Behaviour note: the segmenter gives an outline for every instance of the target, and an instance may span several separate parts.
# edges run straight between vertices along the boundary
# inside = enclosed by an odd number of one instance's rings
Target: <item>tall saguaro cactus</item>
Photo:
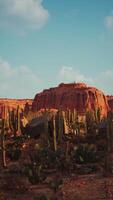
[[[54,146],[54,150],[57,151],[57,142],[56,129],[55,116],[54,114],[53,119],[53,140]]]
[[[20,132],[21,131],[21,127],[20,120],[21,122],[20,115],[20,107],[18,105],[17,110],[17,130],[16,128],[17,132]]]
[[[86,113],[86,122],[87,130],[87,134],[94,134],[95,132],[96,125],[95,120],[94,112],[92,110],[88,110]]]
[[[64,131],[64,118],[63,111],[58,111],[58,142],[61,143],[62,141],[62,139]]]
[[[21,114],[20,109],[18,105],[16,110],[9,111],[9,125],[10,129],[13,133],[16,138],[17,133],[20,133],[21,132],[21,128],[20,119],[21,121],[20,116],[20,112]]]
[[[107,147],[106,151],[105,164],[106,172],[108,172],[108,174],[111,170],[111,166],[110,155],[113,151],[113,113],[111,111],[108,113],[107,120]]]
[[[3,110],[3,114],[1,122],[1,138],[2,142],[1,140],[2,146],[2,155],[3,167],[6,167],[6,152],[5,141],[5,137],[6,123],[6,119],[7,121],[6,116],[6,107],[4,106]]]
[[[73,134],[76,130],[76,134],[77,132],[79,135],[78,125],[78,118],[76,110],[74,109],[72,113],[72,126]]]

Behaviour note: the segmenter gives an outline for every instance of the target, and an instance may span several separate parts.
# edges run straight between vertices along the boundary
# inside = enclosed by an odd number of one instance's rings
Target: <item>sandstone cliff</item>
[[[81,114],[85,113],[87,109],[92,109],[92,110],[100,108],[102,116],[106,115],[108,110],[108,105],[106,96],[103,93],[103,92],[93,87],[90,87],[83,83],[76,83],[66,84],[62,83],[57,87],[48,89],[36,95],[33,101],[32,107],[32,111],[37,111],[43,108],[50,108],[66,110],[67,108],[71,109],[71,110],[75,108],[78,112],[80,114]]]

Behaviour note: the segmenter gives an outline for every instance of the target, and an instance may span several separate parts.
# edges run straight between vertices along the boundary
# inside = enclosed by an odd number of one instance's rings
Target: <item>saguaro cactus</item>
[[[86,113],[86,122],[87,130],[87,134],[92,134],[90,135],[95,134],[95,130],[96,126],[94,112],[92,110],[88,110]]]
[[[64,131],[64,118],[63,111],[58,111],[58,142],[61,143],[62,141],[62,139]]]
[[[77,134],[78,130],[78,118],[76,110],[74,109],[72,113],[72,129],[74,134],[75,132],[75,130]]]
[[[1,140],[2,144],[2,155],[3,167],[6,167],[6,153],[5,140],[5,136],[6,122],[6,107],[4,106],[3,110],[3,114],[1,122],[1,136],[2,142]]]
[[[111,112],[109,112],[107,118],[107,147],[106,151],[105,164],[105,168],[107,173],[109,173],[111,170],[111,166],[110,155],[113,151],[113,113]]]
[[[19,134],[21,131],[21,125],[20,121],[21,123],[20,114],[20,107],[18,105],[17,110],[17,129],[16,129]]]
[[[57,141],[56,132],[56,128],[55,115],[53,117],[53,140],[54,146],[54,150],[57,151]]]
[[[21,114],[20,109],[18,105],[16,110],[13,109],[12,111],[9,111],[9,125],[10,129],[13,133],[16,138],[17,133],[20,133],[21,131],[21,125],[20,120],[21,122],[20,115]]]
[[[43,140],[45,140],[45,144],[49,145],[50,147],[50,141],[49,128],[49,115],[48,111],[45,111],[44,118],[44,124],[45,134],[43,136]]]

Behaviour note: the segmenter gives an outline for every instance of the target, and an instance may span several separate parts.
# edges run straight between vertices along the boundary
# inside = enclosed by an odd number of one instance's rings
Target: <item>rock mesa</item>
[[[44,108],[52,109],[50,108],[66,110],[67,108],[72,110],[75,109],[76,109],[79,114],[83,114],[85,113],[87,109],[92,110],[98,109],[98,107],[101,111],[102,116],[107,115],[108,109],[108,104],[106,96],[103,93],[103,92],[93,87],[90,87],[83,83],[74,83],[66,84],[62,83],[57,87],[56,87],[44,90],[43,92],[36,94],[36,95],[33,101],[32,107],[32,111],[37,111]]]

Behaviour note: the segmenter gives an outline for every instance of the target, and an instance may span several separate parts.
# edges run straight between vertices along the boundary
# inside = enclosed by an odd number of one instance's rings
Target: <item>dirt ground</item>
[[[94,174],[92,175],[77,176],[79,177],[77,179],[75,178],[68,180],[70,179],[67,179],[62,188],[63,194],[63,200],[68,200],[66,199],[75,200],[73,199],[78,200],[113,200],[113,177],[105,178],[104,178],[98,174]]]
[[[28,162],[28,153],[29,145],[28,145],[20,160],[17,162],[7,162],[7,167],[5,168],[2,167],[1,158],[0,161],[0,200],[38,200],[39,195],[41,194],[45,194],[50,198],[54,198],[51,200],[55,200],[55,196],[59,200],[113,200],[113,176],[109,176],[105,177],[103,173],[104,172],[98,171],[92,174],[78,175],[74,173],[69,175],[62,175],[58,172],[56,173],[47,174],[46,179],[43,184],[33,185],[28,181],[28,179],[22,172],[23,165]],[[49,184],[49,180],[53,180],[58,177],[62,176],[61,178],[63,179],[63,183],[56,193],[51,189]],[[32,144],[30,150],[32,151]]]
[[[55,196],[60,200],[113,200],[113,177],[105,177],[101,174],[97,173],[96,174],[82,175],[78,175],[73,174],[70,176],[64,176],[63,179],[63,183],[61,187],[56,193],[49,187],[48,182],[47,180],[53,178],[54,175],[48,175],[46,181],[42,184],[34,185],[30,184],[27,178],[20,173],[18,167],[17,163],[13,163],[8,166],[8,168],[4,169],[0,169],[0,200],[33,200],[37,198],[41,193],[45,194],[49,197],[55,197]]]

